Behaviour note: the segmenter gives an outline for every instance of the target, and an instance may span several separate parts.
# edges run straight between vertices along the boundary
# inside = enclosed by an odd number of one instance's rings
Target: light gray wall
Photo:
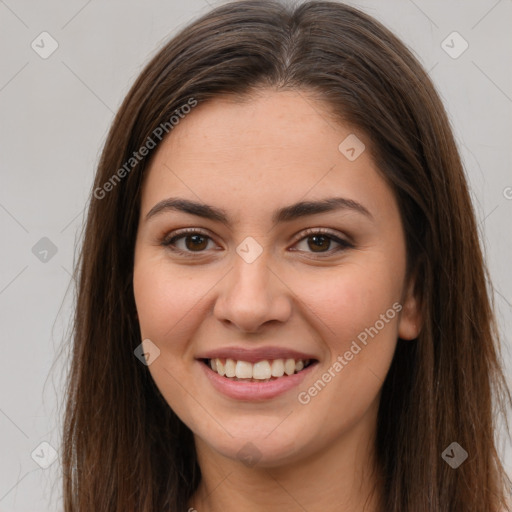
[[[45,470],[38,465],[53,460],[50,446],[59,451],[59,401],[64,357],[51,369],[72,311],[70,283],[74,247],[83,219],[83,210],[106,132],[124,95],[148,59],[178,29],[214,5],[213,0],[151,0],[146,2],[130,0],[72,0],[68,1],[0,0],[0,174],[0,226],[2,233],[0,276],[0,313],[2,333],[0,367],[0,512],[61,511],[58,461]],[[512,47],[511,40],[512,2],[508,0],[433,0],[363,0],[350,2],[384,22],[413,49],[436,83],[448,109],[466,165],[496,293],[496,304],[504,340],[508,375],[512,374],[511,348],[512,304],[511,238],[512,200],[511,143],[512,139]],[[502,453],[510,472],[512,465],[511,446],[503,444]],[[46,30],[58,44],[56,51],[45,59],[55,43],[47,36],[39,36]],[[469,46],[465,52],[453,59],[465,46],[464,39]]]

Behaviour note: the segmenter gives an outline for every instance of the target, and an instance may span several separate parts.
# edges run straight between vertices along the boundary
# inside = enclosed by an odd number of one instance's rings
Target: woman
[[[216,8],[174,37],[145,68],[124,101],[110,131],[95,180],[80,262],[74,345],[64,437],[64,491],[66,511],[292,510],[497,512],[506,509],[506,478],[494,444],[495,408],[509,399],[499,363],[498,342],[473,212],[460,159],[443,106],[428,76],[404,45],[378,22],[353,8],[330,2],[308,2],[293,9],[275,2],[241,1]]]

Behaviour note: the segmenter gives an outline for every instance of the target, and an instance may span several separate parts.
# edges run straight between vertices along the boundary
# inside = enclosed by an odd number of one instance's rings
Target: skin
[[[398,337],[411,340],[419,334],[421,320],[411,281],[405,278],[406,254],[401,218],[394,195],[376,168],[367,149],[353,162],[338,150],[339,144],[352,132],[370,148],[365,135],[330,119],[326,106],[305,92],[263,90],[241,101],[225,96],[197,106],[160,145],[145,176],[141,199],[141,213],[135,248],[134,291],[142,339],[149,339],[160,349],[160,355],[147,367],[168,404],[193,432],[203,479],[189,506],[201,511],[363,511],[378,511],[382,477],[374,458],[374,437],[381,388],[392,359]],[[301,385],[277,397],[259,402],[235,400],[222,395],[212,387],[195,357],[208,349],[236,346],[248,347],[275,346],[291,348],[313,354],[319,362]],[[298,402],[297,395],[312,386],[351,345],[360,333],[377,322],[396,302],[403,307],[322,390],[305,405]],[[299,201],[313,201],[340,195],[364,205],[371,217],[349,208],[325,212],[272,225],[273,211]],[[160,200],[177,196],[224,209],[230,225],[179,211],[165,211],[146,219],[146,215]],[[198,251],[189,237],[176,240],[176,247],[193,254],[189,258],[163,246],[161,241],[180,228],[201,228],[209,236]],[[249,235],[263,248],[260,256],[249,264],[235,250]],[[322,228],[353,245],[345,247],[303,233],[307,228]],[[258,464],[247,466],[236,454],[248,442],[256,447]]]

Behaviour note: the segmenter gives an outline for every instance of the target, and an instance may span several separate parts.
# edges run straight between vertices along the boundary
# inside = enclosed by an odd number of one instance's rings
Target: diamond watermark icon
[[[55,256],[58,250],[57,246],[47,237],[42,237],[32,248],[32,252],[42,263],[46,263]]]
[[[259,449],[251,442],[247,442],[237,453],[237,458],[247,466],[252,467],[261,459],[262,455]]]
[[[468,49],[469,45],[467,41],[463,38],[461,34],[456,31],[454,31],[447,36],[441,43],[441,48],[453,59],[457,59]]]
[[[247,237],[237,246],[236,251],[243,260],[247,263],[252,263],[262,254],[263,250],[262,246],[252,237]]]
[[[152,364],[160,355],[160,350],[156,344],[149,339],[144,339],[140,345],[138,345],[134,351],[135,356],[145,365],[148,366]]]
[[[350,134],[339,144],[338,149],[349,161],[355,161],[365,150],[365,144],[354,134]]]
[[[43,59],[49,58],[57,49],[59,45],[57,41],[47,32],[43,31],[32,41],[31,46],[34,51]]]
[[[456,442],[452,442],[443,452],[441,456],[442,456],[443,460],[448,464],[454,469],[458,468],[468,457],[468,453]]]
[[[58,455],[57,452],[48,442],[44,441],[37,446],[31,453],[31,457],[42,469],[46,469],[57,460]]]

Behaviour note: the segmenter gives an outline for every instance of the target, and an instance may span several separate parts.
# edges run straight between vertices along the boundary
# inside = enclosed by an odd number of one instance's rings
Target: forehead
[[[391,192],[378,172],[368,151],[362,149],[369,146],[363,134],[335,121],[325,105],[304,92],[294,91],[264,91],[240,101],[227,97],[220,97],[199,105],[179,123],[160,145],[147,171],[142,196],[142,213],[147,212],[153,204],[167,196],[178,195],[226,207],[264,210],[266,205],[287,203],[336,195],[346,195],[357,201],[365,197],[366,204],[378,208],[389,202]],[[346,158],[346,139],[361,153],[356,159]]]
[[[164,143],[161,149],[180,150],[180,156],[189,160],[203,158],[211,164],[216,164],[209,155],[215,155],[217,160],[235,160],[241,156],[256,156],[255,151],[262,157],[272,157],[276,162],[318,159],[318,152],[312,152],[313,146],[317,146],[321,139],[324,139],[324,149],[331,145],[331,154],[337,150],[337,139],[346,132],[348,134],[350,130],[335,122],[329,114],[326,105],[315,100],[304,92],[264,90],[247,97],[222,96],[201,104],[176,126]]]

